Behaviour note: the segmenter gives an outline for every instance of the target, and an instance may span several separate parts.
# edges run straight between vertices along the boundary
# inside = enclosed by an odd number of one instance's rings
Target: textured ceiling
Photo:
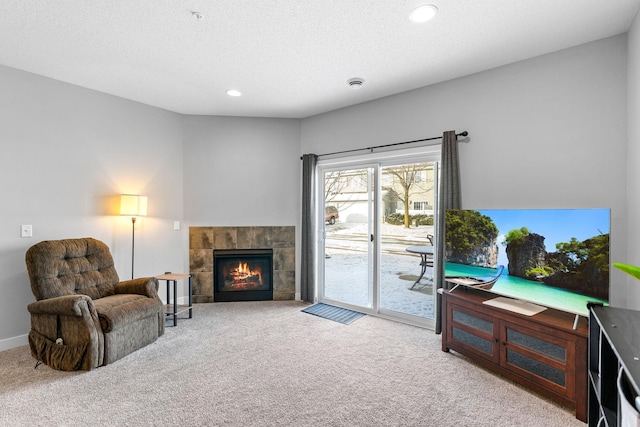
[[[0,0],[0,64],[180,113],[191,114],[301,118],[421,87],[628,31],[640,4],[640,0],[239,0],[28,0]],[[440,11],[432,21],[419,25],[408,21],[409,12],[419,4],[435,4]],[[363,77],[366,83],[357,91],[347,86],[350,77]],[[225,92],[232,87],[243,92],[243,97],[228,97]],[[192,15],[195,10],[204,16],[199,20]]]

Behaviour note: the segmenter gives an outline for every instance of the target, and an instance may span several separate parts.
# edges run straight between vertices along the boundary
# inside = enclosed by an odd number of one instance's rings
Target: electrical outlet
[[[25,238],[26,237],[32,237],[32,225],[21,225],[21,237]]]

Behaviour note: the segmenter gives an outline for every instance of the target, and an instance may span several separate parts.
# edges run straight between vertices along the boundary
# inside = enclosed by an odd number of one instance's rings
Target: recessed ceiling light
[[[364,84],[364,80],[363,78],[355,77],[348,80],[347,83],[349,86],[350,87],[354,89],[358,89]]]
[[[423,23],[428,21],[432,19],[436,14],[438,10],[434,5],[424,5],[416,8],[410,13],[409,18],[412,22],[419,23]]]
[[[231,89],[226,91],[227,95],[234,97],[238,97],[242,95],[242,94],[239,90]]]

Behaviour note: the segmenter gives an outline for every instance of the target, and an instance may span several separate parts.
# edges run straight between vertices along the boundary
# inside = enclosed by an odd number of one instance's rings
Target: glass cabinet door
[[[496,320],[490,317],[474,311],[452,304],[448,304],[448,319],[447,324],[449,336],[453,342],[466,350],[474,353],[495,363],[499,361],[498,343],[496,331],[497,325],[495,324]]]
[[[505,367],[526,377],[534,378],[538,381],[543,380],[548,388],[555,389],[562,393],[566,393],[568,382],[574,377],[567,360],[573,360],[573,347],[570,341],[554,336],[548,336],[542,332],[531,330],[505,322],[502,339],[504,343],[502,355]]]

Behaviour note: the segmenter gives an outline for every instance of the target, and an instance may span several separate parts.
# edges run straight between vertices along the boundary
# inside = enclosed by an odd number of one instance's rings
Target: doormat
[[[329,305],[322,303],[318,303],[301,310],[303,312],[345,324],[349,324],[363,316],[365,314],[350,310]]]

